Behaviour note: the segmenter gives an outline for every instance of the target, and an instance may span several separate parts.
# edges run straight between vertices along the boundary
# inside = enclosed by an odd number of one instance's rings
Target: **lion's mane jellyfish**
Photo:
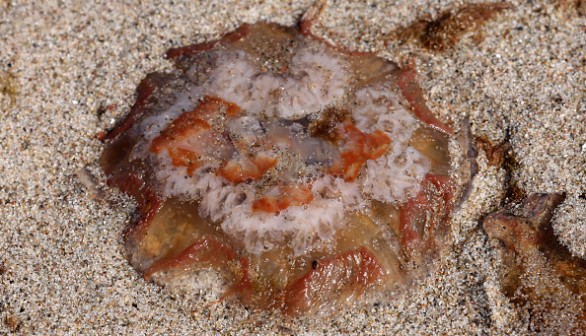
[[[311,34],[311,21],[304,20],[300,29],[264,23],[245,25],[216,41],[169,50],[166,55],[176,66],[170,73],[150,73],[138,87],[137,99],[128,116],[103,138],[108,143],[100,162],[108,178],[108,184],[133,197],[138,204],[137,215],[125,234],[125,245],[130,263],[146,278],[164,284],[171,278],[206,268],[220,272],[228,284],[227,294],[239,298],[242,303],[256,308],[280,310],[288,314],[315,312],[353,301],[367,291],[392,289],[425,273],[429,263],[450,240],[449,218],[454,204],[456,186],[450,175],[448,144],[452,130],[434,117],[426,106],[413,68],[401,69],[396,64],[369,53],[352,53],[328,44]]]

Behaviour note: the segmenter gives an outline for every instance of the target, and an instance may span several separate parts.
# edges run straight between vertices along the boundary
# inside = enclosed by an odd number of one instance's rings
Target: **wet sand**
[[[145,282],[125,261],[121,233],[135,210],[131,200],[107,188],[97,162],[103,146],[94,135],[109,128],[131,108],[137,84],[147,73],[170,68],[162,55],[169,47],[215,39],[244,22],[271,21],[294,26],[312,1],[281,2],[277,1],[176,2],[164,6],[147,0],[137,4],[42,1],[32,3],[0,0],[0,334],[265,334],[269,332],[304,335],[353,333],[410,335],[429,334],[523,334],[527,327],[499,288],[497,273],[500,259],[494,245],[480,228],[479,218],[495,210],[503,197],[504,170],[489,165],[485,153],[478,154],[479,172],[474,179],[470,196],[453,218],[455,244],[431,276],[384,303],[349,309],[331,319],[313,318],[287,319],[269,314],[254,313],[232,302],[215,303],[221,292],[221,284],[211,272],[203,272],[189,295]],[[392,3],[339,1],[325,9],[316,26],[316,34],[353,50],[372,51],[403,64],[414,59],[430,107],[441,119],[457,125],[468,116],[474,136],[497,143],[509,137],[518,166],[513,177],[526,192],[564,192],[568,195],[553,220],[557,236],[575,255],[586,257],[586,15],[570,1],[512,2],[516,7],[496,17],[477,33],[467,34],[454,49],[435,54],[412,44],[385,43],[385,35],[427,13],[432,16],[461,4],[456,1],[417,0]]]

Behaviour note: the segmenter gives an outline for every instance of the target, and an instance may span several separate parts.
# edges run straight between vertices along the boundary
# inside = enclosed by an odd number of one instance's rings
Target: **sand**
[[[135,207],[129,199],[105,187],[97,161],[104,145],[94,138],[97,133],[110,128],[131,106],[136,85],[147,73],[170,67],[162,56],[166,48],[213,39],[245,22],[265,20],[293,26],[312,1],[177,1],[162,5],[150,0],[138,3],[69,1],[0,1],[0,334],[166,334],[170,335],[271,333],[305,335],[350,333],[412,335],[429,334],[526,334],[524,322],[501,292],[497,276],[499,261],[495,246],[479,227],[479,217],[495,210],[502,196],[503,171],[489,165],[482,151],[478,158],[480,170],[473,182],[472,194],[454,217],[455,246],[438,265],[438,270],[419,284],[395,295],[390,302],[352,308],[333,318],[286,319],[269,314],[256,314],[232,302],[215,303],[222,287],[212,274],[201,274],[201,284],[189,296],[143,281],[124,259],[121,234]],[[414,45],[400,45],[392,41],[385,46],[385,34],[426,14],[433,15],[462,3],[458,1],[407,0],[391,1],[337,1],[326,8],[315,31],[333,42],[357,50],[370,50],[401,63],[414,58],[429,106],[441,119],[456,124],[468,115],[474,135],[497,142],[503,140],[508,128],[515,157],[520,164],[514,176],[527,192],[566,192],[567,198],[553,220],[556,233],[573,253],[586,258],[586,23],[584,9],[574,7],[575,1],[511,1],[516,7],[492,20],[478,33],[468,34],[454,49],[437,55]]]

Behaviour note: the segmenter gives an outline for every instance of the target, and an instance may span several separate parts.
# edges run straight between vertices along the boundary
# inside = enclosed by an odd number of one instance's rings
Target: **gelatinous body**
[[[170,50],[166,55],[176,64],[173,72],[149,74],[139,86],[137,100],[129,115],[104,138],[109,143],[101,159],[110,184],[137,199],[139,216],[126,232],[125,241],[130,263],[148,279],[163,282],[177,274],[211,268],[222,274],[230,285],[227,293],[236,295],[243,303],[262,308],[274,308],[292,314],[333,307],[374,288],[390,289],[424,273],[428,261],[448,242],[450,217],[456,186],[449,176],[450,162],[447,147],[451,129],[436,119],[426,106],[412,69],[403,70],[393,63],[373,55],[344,52],[312,36],[307,20],[302,30],[270,24],[245,25],[218,41]]]

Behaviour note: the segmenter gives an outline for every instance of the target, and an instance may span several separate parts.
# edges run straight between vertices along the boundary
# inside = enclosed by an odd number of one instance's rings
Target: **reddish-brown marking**
[[[432,111],[426,106],[423,91],[417,82],[417,75],[413,63],[410,63],[407,68],[401,71],[397,84],[400,89],[402,94],[406,99],[410,105],[412,111],[417,118],[435,128],[449,135],[453,134],[452,128],[442,122],[434,116]]]
[[[380,278],[383,273],[381,267],[374,254],[363,245],[356,249],[317,261],[316,267],[312,267],[305,275],[288,286],[284,292],[284,305],[283,310],[288,314],[293,314],[303,311],[309,311],[313,307],[317,307],[321,301],[334,295],[343,300],[344,298],[354,294],[360,295]]]
[[[158,73],[148,74],[147,77],[140,82],[137,89],[137,97],[135,103],[131,109],[130,113],[115,127],[99,138],[99,140],[104,141],[112,139],[128,130],[135,122],[141,118],[145,111],[145,106],[149,99],[158,87],[162,86],[162,83],[167,80],[166,76]]]
[[[99,141],[105,141],[108,135],[108,132],[101,130],[103,131],[98,131],[93,137]]]
[[[251,181],[260,179],[263,175],[277,163],[277,159],[262,153],[258,153],[253,157],[241,157],[227,161],[223,167],[218,170],[217,174],[225,178],[229,181],[237,184],[246,181]]]
[[[237,253],[225,244],[213,239],[206,238],[195,242],[190,246],[176,255],[165,258],[156,262],[152,265],[144,272],[143,277],[148,281],[155,273],[167,270],[193,267],[197,266],[198,269],[216,266],[224,266],[227,262],[237,259]]]
[[[126,234],[136,234],[140,235],[146,228],[162,206],[163,202],[157,197],[156,192],[139,177],[135,174],[132,173],[127,175],[117,174],[107,180],[108,185],[117,187],[121,191],[134,198],[138,204],[138,208],[140,212],[139,220],[131,227],[129,229]]]
[[[343,124],[339,129],[339,137],[343,140],[342,149],[340,156],[340,161],[335,163],[330,167],[329,172],[334,175],[343,177],[348,182],[353,181],[358,177],[360,170],[365,164],[368,159],[376,159],[388,151],[391,140],[384,132],[377,130],[370,134],[363,133],[351,122],[347,120]]]
[[[232,285],[228,288],[222,296],[220,300],[223,300],[232,296],[237,296],[245,303],[250,303],[254,301],[255,292],[254,288],[254,284],[250,274],[250,263],[249,259],[245,257],[241,257],[239,260],[239,267],[238,271],[235,275],[236,279]]]
[[[272,213],[277,213],[288,208],[290,206],[298,206],[310,203],[313,199],[313,195],[311,189],[306,186],[285,186],[280,188],[278,196],[265,196],[254,201],[252,208],[255,211],[260,211]]]
[[[436,223],[444,222],[448,220],[447,216],[451,213],[451,208],[455,190],[456,187],[453,180],[448,176],[440,175],[427,174],[421,182],[421,188],[417,195],[406,202],[400,209],[400,222],[401,242],[403,246],[413,249],[419,244],[423,242],[424,224],[429,223],[429,231],[433,232]],[[436,209],[434,200],[438,200],[438,197],[443,203],[441,209]],[[430,240],[425,243],[432,244],[436,243]],[[433,239],[434,235],[432,233],[430,239]]]
[[[187,174],[191,176],[200,165],[199,157],[202,153],[197,152],[191,149],[182,148],[182,142],[189,138],[202,138],[212,136],[209,121],[223,112],[229,117],[233,117],[240,113],[240,109],[237,105],[225,101],[216,97],[206,96],[194,110],[182,114],[176,119],[156,138],[152,142],[150,150],[155,153],[159,153],[166,149],[175,167],[187,167]]]

